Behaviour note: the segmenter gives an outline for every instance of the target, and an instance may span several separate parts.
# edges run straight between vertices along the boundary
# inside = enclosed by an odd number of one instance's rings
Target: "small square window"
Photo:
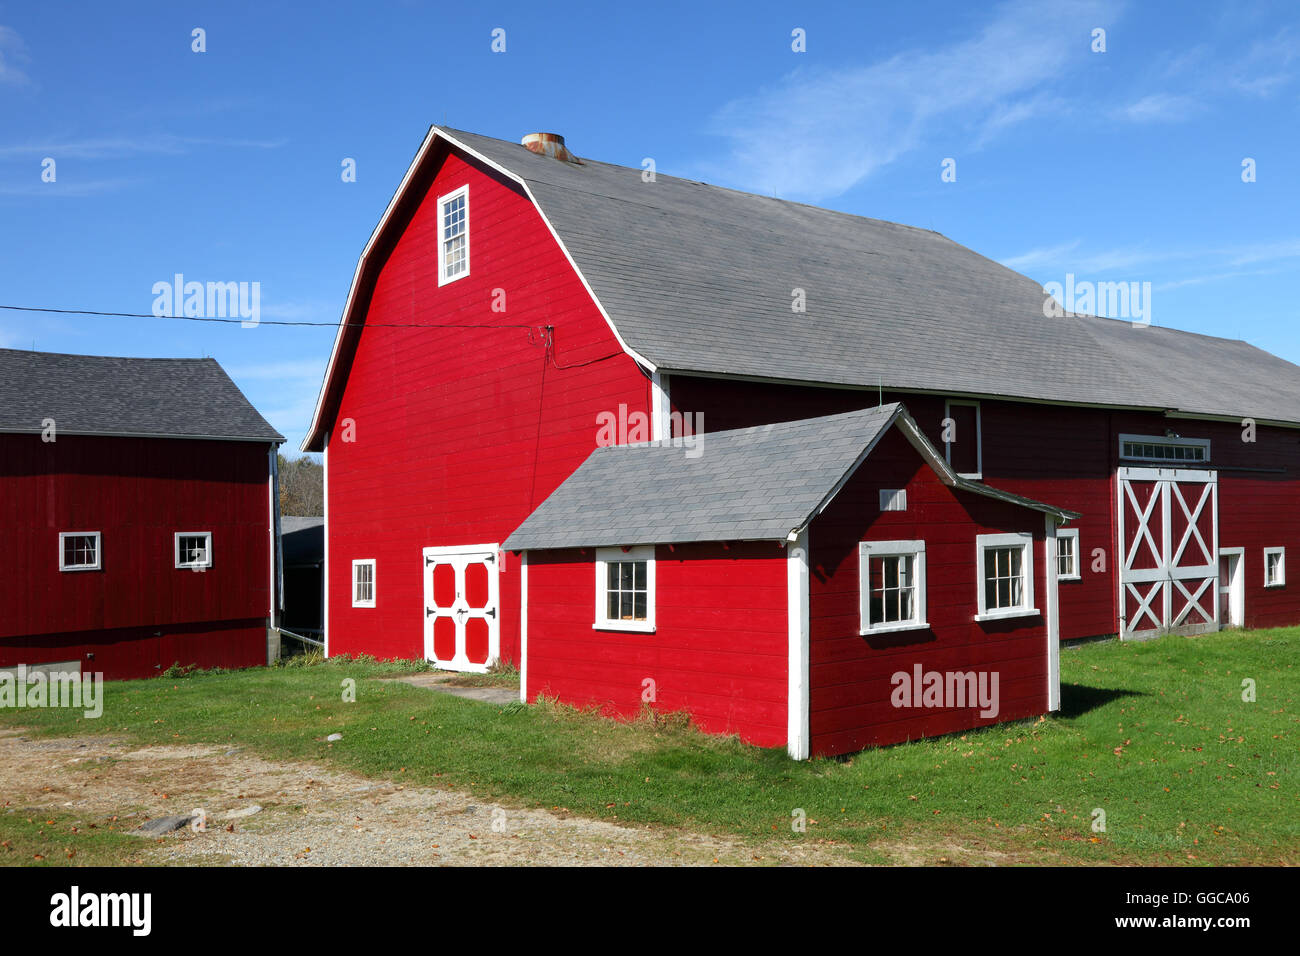
[[[365,559],[352,561],[353,577],[353,607],[375,607],[376,561],[372,559]]]
[[[210,532],[182,532],[174,535],[174,560],[176,568],[196,570],[212,567],[212,536]]]
[[[1057,533],[1056,541],[1057,549],[1057,572],[1059,580],[1079,580],[1081,576],[1081,559],[1079,547],[1079,529],[1059,529]]]
[[[650,546],[626,548],[598,548],[596,558],[596,621],[593,628],[645,632],[654,632],[655,570],[654,548]]]
[[[1025,533],[978,535],[976,549],[978,579],[977,594],[978,610],[975,620],[990,620],[1031,615],[1039,613],[1034,606],[1034,584],[1032,563],[1033,549],[1032,535]]]
[[[925,582],[925,542],[917,540],[903,541],[872,541],[859,543],[860,611],[860,635],[927,628]]]
[[[1264,549],[1265,571],[1265,587],[1280,587],[1285,585],[1285,549],[1281,547]]]
[[[101,532],[72,532],[59,534],[59,566],[61,571],[90,570],[98,570],[102,568],[101,543]]]

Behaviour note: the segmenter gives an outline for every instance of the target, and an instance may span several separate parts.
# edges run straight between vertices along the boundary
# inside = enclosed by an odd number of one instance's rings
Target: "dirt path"
[[[841,846],[773,841],[762,846],[676,829],[622,826],[555,811],[519,809],[479,801],[460,791],[401,785],[307,763],[274,764],[246,751],[204,746],[141,747],[105,737],[27,738],[20,731],[0,730],[0,789],[11,813],[33,808],[70,814],[86,822],[129,830],[145,819],[203,809],[208,821],[207,832],[182,831],[159,840],[142,839],[141,862],[154,864],[223,863],[238,865],[711,865],[850,864]],[[257,805],[263,809],[249,816],[226,818],[225,814]]]

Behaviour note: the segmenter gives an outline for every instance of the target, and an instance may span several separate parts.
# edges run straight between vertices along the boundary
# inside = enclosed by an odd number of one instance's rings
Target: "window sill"
[[[352,605],[353,608],[367,609],[365,608],[373,609],[377,605],[372,601],[370,602],[363,602],[359,603],[355,602]]]
[[[927,622],[908,622],[898,624],[884,625],[860,630],[858,635],[865,636],[912,631],[927,630],[931,627]]]
[[[1277,582],[1279,583],[1266,584],[1264,589],[1280,589],[1285,588],[1286,585],[1285,582]]]
[[[639,633],[655,633],[656,628],[654,624],[649,622],[598,622],[592,625],[593,630]]]
[[[1077,581],[1081,580],[1081,574],[1074,574],[1062,575],[1058,574],[1057,581]]]
[[[975,614],[974,620],[978,622],[992,621],[1034,616],[1038,616],[1040,612],[1035,608],[1015,608]]]

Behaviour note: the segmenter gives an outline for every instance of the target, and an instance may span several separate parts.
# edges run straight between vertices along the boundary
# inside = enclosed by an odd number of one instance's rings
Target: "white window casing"
[[[879,510],[883,512],[894,511],[907,512],[907,494],[906,489],[879,489]]]
[[[1264,551],[1265,587],[1285,587],[1285,547],[1266,547]]]
[[[1058,580],[1067,581],[1081,580],[1081,564],[1082,560],[1079,541],[1079,529],[1058,529],[1056,533],[1057,547]]]
[[[595,572],[595,618],[594,629],[649,633],[655,632],[655,546],[605,547],[596,549]],[[616,616],[610,616],[610,597],[620,606]],[[616,587],[610,588],[610,569],[614,569]],[[642,598],[643,608],[638,614],[638,598]]]
[[[102,570],[102,539],[101,532],[95,531],[80,531],[59,533],[59,547],[58,554],[60,571]]]
[[[213,567],[212,532],[191,531],[174,533],[174,567],[178,569],[201,569]]]
[[[376,604],[376,559],[360,559],[352,561],[352,608],[374,608]]]
[[[977,588],[977,621],[987,621],[1034,615],[1039,613],[1034,601],[1033,536],[1029,533],[979,534],[976,540]],[[989,593],[990,574],[994,574],[994,603],[990,608]],[[1007,603],[1003,604],[1000,598],[1003,590],[999,582],[1006,582]],[[1012,557],[1004,564],[1004,557],[1018,552],[1019,571],[1015,573],[1016,558]]]
[[[440,287],[470,274],[469,199],[469,187],[466,185],[439,197],[437,201],[438,231],[437,255],[438,263],[438,283]]]
[[[892,541],[866,541],[859,544],[860,635],[877,634],[928,629],[926,608],[925,542],[921,540],[896,540]],[[872,559],[876,559],[880,574],[879,581],[873,573]],[[878,594],[880,602],[872,601]]]
[[[1165,436],[1148,436],[1122,433],[1119,437],[1119,455],[1121,460],[1172,464],[1205,465],[1210,459],[1210,439],[1194,439]]]
[[[975,412],[975,432],[976,470],[972,472],[959,472],[960,476],[969,479],[978,480],[982,479],[982,419],[981,406],[979,400],[962,400],[950,399],[945,401],[945,419],[951,418],[951,410],[954,406],[959,407],[973,407]],[[952,463],[952,443],[944,442],[944,451],[946,462],[956,470]],[[962,435],[957,435],[957,444],[961,443]]]

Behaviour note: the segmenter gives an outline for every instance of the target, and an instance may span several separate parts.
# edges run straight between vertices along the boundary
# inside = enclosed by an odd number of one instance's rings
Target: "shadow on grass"
[[[1097,688],[1083,685],[1061,683],[1061,707],[1057,714],[1061,717],[1072,718],[1080,716],[1116,700],[1127,697],[1147,696],[1139,691]]]

